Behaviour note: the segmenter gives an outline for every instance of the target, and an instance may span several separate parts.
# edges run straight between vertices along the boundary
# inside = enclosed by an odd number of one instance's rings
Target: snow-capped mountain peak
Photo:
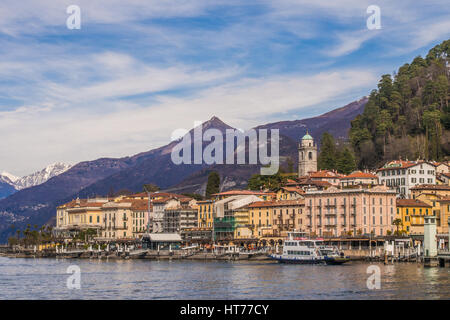
[[[19,178],[7,172],[1,172],[0,175],[0,181],[10,184],[12,184],[16,182]]]
[[[31,187],[39,185],[54,177],[63,173],[72,167],[72,165],[61,163],[58,162],[50,165],[43,169],[32,174],[19,178],[11,174],[5,172],[0,175],[0,180],[9,184],[13,186],[16,190],[20,190]]]

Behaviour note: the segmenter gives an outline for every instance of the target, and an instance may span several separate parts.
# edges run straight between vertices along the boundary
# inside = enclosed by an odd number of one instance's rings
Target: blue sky
[[[272,121],[300,119],[317,115],[348,103],[370,93],[383,73],[392,73],[399,67],[450,36],[450,7],[447,0],[415,1],[372,1],[356,0],[334,1],[279,0],[275,1],[201,0],[128,1],[48,0],[3,0],[0,4],[0,144],[0,169],[18,175],[25,175],[56,161],[71,163],[107,156],[117,157],[130,155],[157,147],[169,142],[173,131],[180,128],[190,129],[196,121],[205,121],[215,115],[234,127],[247,128]],[[81,7],[81,30],[69,30],[66,26],[66,8],[73,3]],[[368,5],[379,5],[381,12],[381,30],[367,30]]]

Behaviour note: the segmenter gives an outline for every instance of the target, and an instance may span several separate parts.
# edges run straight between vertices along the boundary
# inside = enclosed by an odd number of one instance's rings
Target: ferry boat
[[[339,251],[336,247],[330,246],[325,246],[323,239],[312,239],[306,236],[306,232],[289,232],[286,240],[284,240],[282,254],[275,254],[269,255],[269,257],[281,263],[302,264],[326,264],[335,265],[342,264],[349,261],[349,257],[345,257],[343,253]]]

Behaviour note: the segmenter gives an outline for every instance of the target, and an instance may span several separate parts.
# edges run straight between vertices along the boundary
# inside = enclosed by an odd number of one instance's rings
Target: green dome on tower
[[[313,140],[313,138],[308,132],[303,136],[302,140]]]

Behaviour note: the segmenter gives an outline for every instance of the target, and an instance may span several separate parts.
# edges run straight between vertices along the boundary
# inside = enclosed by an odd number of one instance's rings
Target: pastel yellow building
[[[432,213],[436,218],[437,233],[445,233],[448,227],[448,221],[447,223],[448,214],[446,217],[444,212],[441,212],[440,204],[440,200],[442,200],[450,197],[450,185],[419,185],[411,188],[411,196],[413,199],[417,199],[426,203],[432,206]]]
[[[441,212],[441,221],[442,219],[444,223],[442,223],[442,225],[439,231],[439,233],[448,234],[449,230],[448,229],[448,223],[450,216],[450,197],[449,197],[439,200]]]
[[[303,199],[303,196],[304,192],[301,188],[297,187],[282,187],[277,191],[276,195],[276,199],[279,200],[292,200]]]
[[[396,214],[396,219],[401,219],[401,225],[398,226],[398,231],[403,231],[406,235],[414,234],[418,234],[422,235],[424,230],[424,217],[432,214],[432,206],[422,201],[415,199],[397,199],[396,202],[397,211]]]
[[[213,227],[214,215],[214,201],[212,200],[206,200],[202,201],[198,201],[197,203],[198,209],[198,227],[201,228],[205,228],[212,229]]]
[[[272,224],[273,220],[272,207],[272,201],[262,201],[253,203],[248,206],[249,214],[249,222],[252,232],[252,237],[257,238],[272,234]]]
[[[248,239],[253,238],[253,237],[250,218],[250,213],[248,207],[241,207],[243,208],[236,209],[234,213],[235,223],[235,230],[234,239]]]
[[[107,198],[95,198],[93,199],[77,199],[60,206],[57,208],[56,227],[60,229],[64,229],[69,230],[73,229],[75,230],[98,229],[102,228],[102,206],[109,201]]]

